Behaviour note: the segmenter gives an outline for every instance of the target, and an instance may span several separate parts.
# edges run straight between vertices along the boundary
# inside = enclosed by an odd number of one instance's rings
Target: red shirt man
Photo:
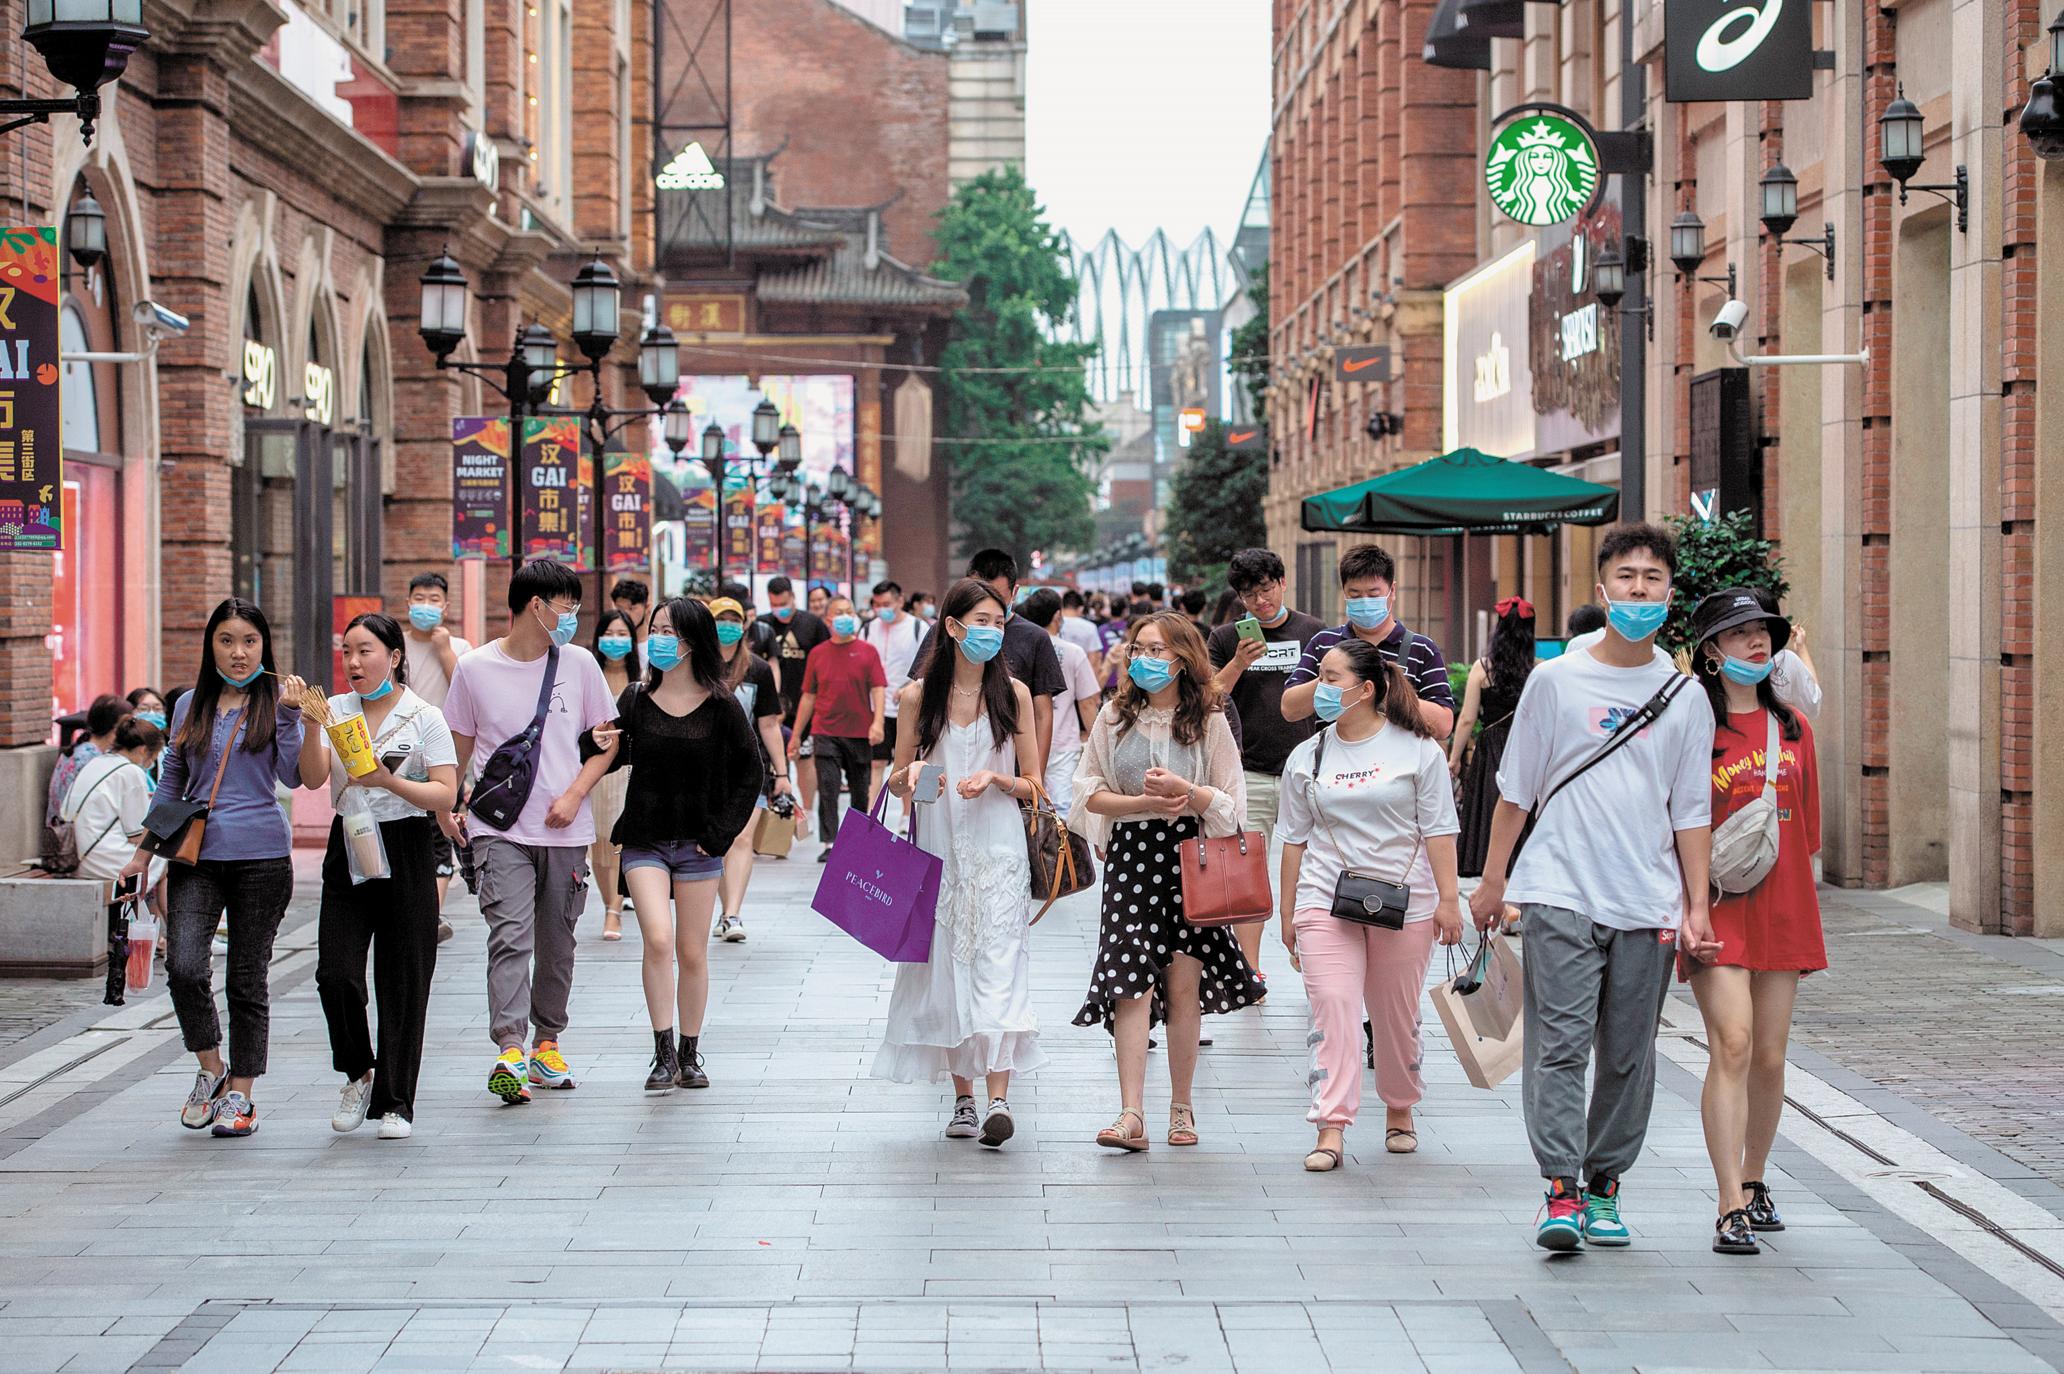
[[[834,598],[826,608],[833,638],[809,651],[789,754],[796,759],[805,734],[811,736],[817,776],[820,834],[827,844],[818,861],[828,858],[829,842],[837,833],[837,802],[842,777],[853,805],[865,807],[869,801],[872,746],[885,739],[886,674],[878,652],[858,638],[860,626],[849,598]]]

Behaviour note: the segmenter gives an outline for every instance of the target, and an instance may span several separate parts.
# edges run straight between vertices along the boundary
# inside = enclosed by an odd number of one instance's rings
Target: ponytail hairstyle
[[[1335,646],[1332,652],[1342,655],[1350,672],[1359,680],[1377,685],[1379,692],[1375,705],[1378,712],[1388,723],[1416,736],[1433,740],[1435,734],[1420,715],[1418,695],[1410,680],[1400,667],[1385,658],[1378,647],[1358,638],[1350,637]]]

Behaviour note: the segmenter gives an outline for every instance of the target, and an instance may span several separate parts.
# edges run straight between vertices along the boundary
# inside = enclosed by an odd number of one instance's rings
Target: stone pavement
[[[328,1130],[337,1085],[312,984],[311,905],[298,901],[275,965],[272,1072],[260,1087],[261,1133],[238,1143],[180,1130],[174,1118],[191,1073],[161,992],[65,1018],[0,1054],[0,1369],[492,1369],[1381,1371],[1786,1369],[2031,1371],[2064,1367],[2064,1228],[2053,1182],[1833,1059],[1843,1027],[1825,1023],[1800,1052],[1773,1182],[1792,1226],[1753,1261],[1711,1255],[1709,1181],[1695,1104],[1704,1052],[1689,1001],[1673,997],[1649,1152],[1627,1185],[1634,1249],[1553,1259],[1528,1245],[1540,1193],[1519,1120],[1516,1079],[1493,1093],[1469,1088],[1431,1017],[1419,1155],[1385,1156],[1374,1120],[1350,1135],[1351,1166],[1330,1176],[1304,1174],[1304,999],[1272,935],[1264,958],[1277,990],[1263,1010],[1212,1020],[1196,1096],[1203,1145],[1176,1151],[1157,1143],[1168,1100],[1164,1066],[1150,1065],[1151,1153],[1121,1157],[1089,1143],[1117,1107],[1107,1039],[1067,1024],[1087,980],[1096,914],[1093,893],[1059,905],[1036,932],[1036,998],[1053,1064],[1012,1092],[1020,1133],[1001,1153],[941,1138],[947,1091],[868,1080],[893,972],[806,910],[818,870],[809,844],[757,876],[746,945],[713,947],[708,1091],[649,1098],[639,1091],[650,1050],[634,938],[602,944],[597,908],[585,923],[568,1049],[583,1085],[512,1109],[487,1096],[481,926],[461,890],[451,905],[461,934],[441,952],[416,1136],[400,1143]],[[1801,1024],[1835,1014],[1818,999],[1867,980],[1846,974],[1808,984]],[[1854,1059],[1925,1092],[1915,1056]]]

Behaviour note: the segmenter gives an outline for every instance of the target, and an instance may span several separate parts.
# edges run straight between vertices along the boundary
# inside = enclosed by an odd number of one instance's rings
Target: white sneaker
[[[726,914],[721,914],[712,929],[712,941],[723,941],[728,939],[728,934],[732,919]]]
[[[979,1139],[983,1146],[994,1148],[1000,1147],[1014,1135],[1014,1121],[1006,1100],[1002,1098],[992,1098],[984,1118]]]
[[[741,916],[734,915],[727,918],[724,924],[723,938],[725,942],[735,943],[744,942],[747,936]]]
[[[332,1130],[339,1133],[349,1133],[359,1128],[366,1119],[373,1074],[369,1071],[361,1078],[348,1081],[341,1090],[339,1102],[331,1121]]]
[[[408,1139],[412,1133],[412,1125],[410,1121],[399,1114],[390,1112],[381,1117],[378,1129],[378,1138],[384,1140]]]
[[[956,1098],[955,1106],[945,1133],[947,1139],[971,1139],[980,1134],[974,1099],[970,1096],[961,1096]]]

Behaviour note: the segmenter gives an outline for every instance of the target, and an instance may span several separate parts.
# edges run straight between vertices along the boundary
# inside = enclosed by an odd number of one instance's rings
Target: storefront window
[[[62,434],[65,448],[62,508],[65,548],[53,554],[53,606],[47,646],[53,662],[53,714],[81,709],[100,693],[126,691],[121,650],[124,597],[121,539],[122,439],[118,364],[77,360],[81,353],[118,351],[116,303],[104,267],[85,271],[67,261],[60,329],[62,368]]]

